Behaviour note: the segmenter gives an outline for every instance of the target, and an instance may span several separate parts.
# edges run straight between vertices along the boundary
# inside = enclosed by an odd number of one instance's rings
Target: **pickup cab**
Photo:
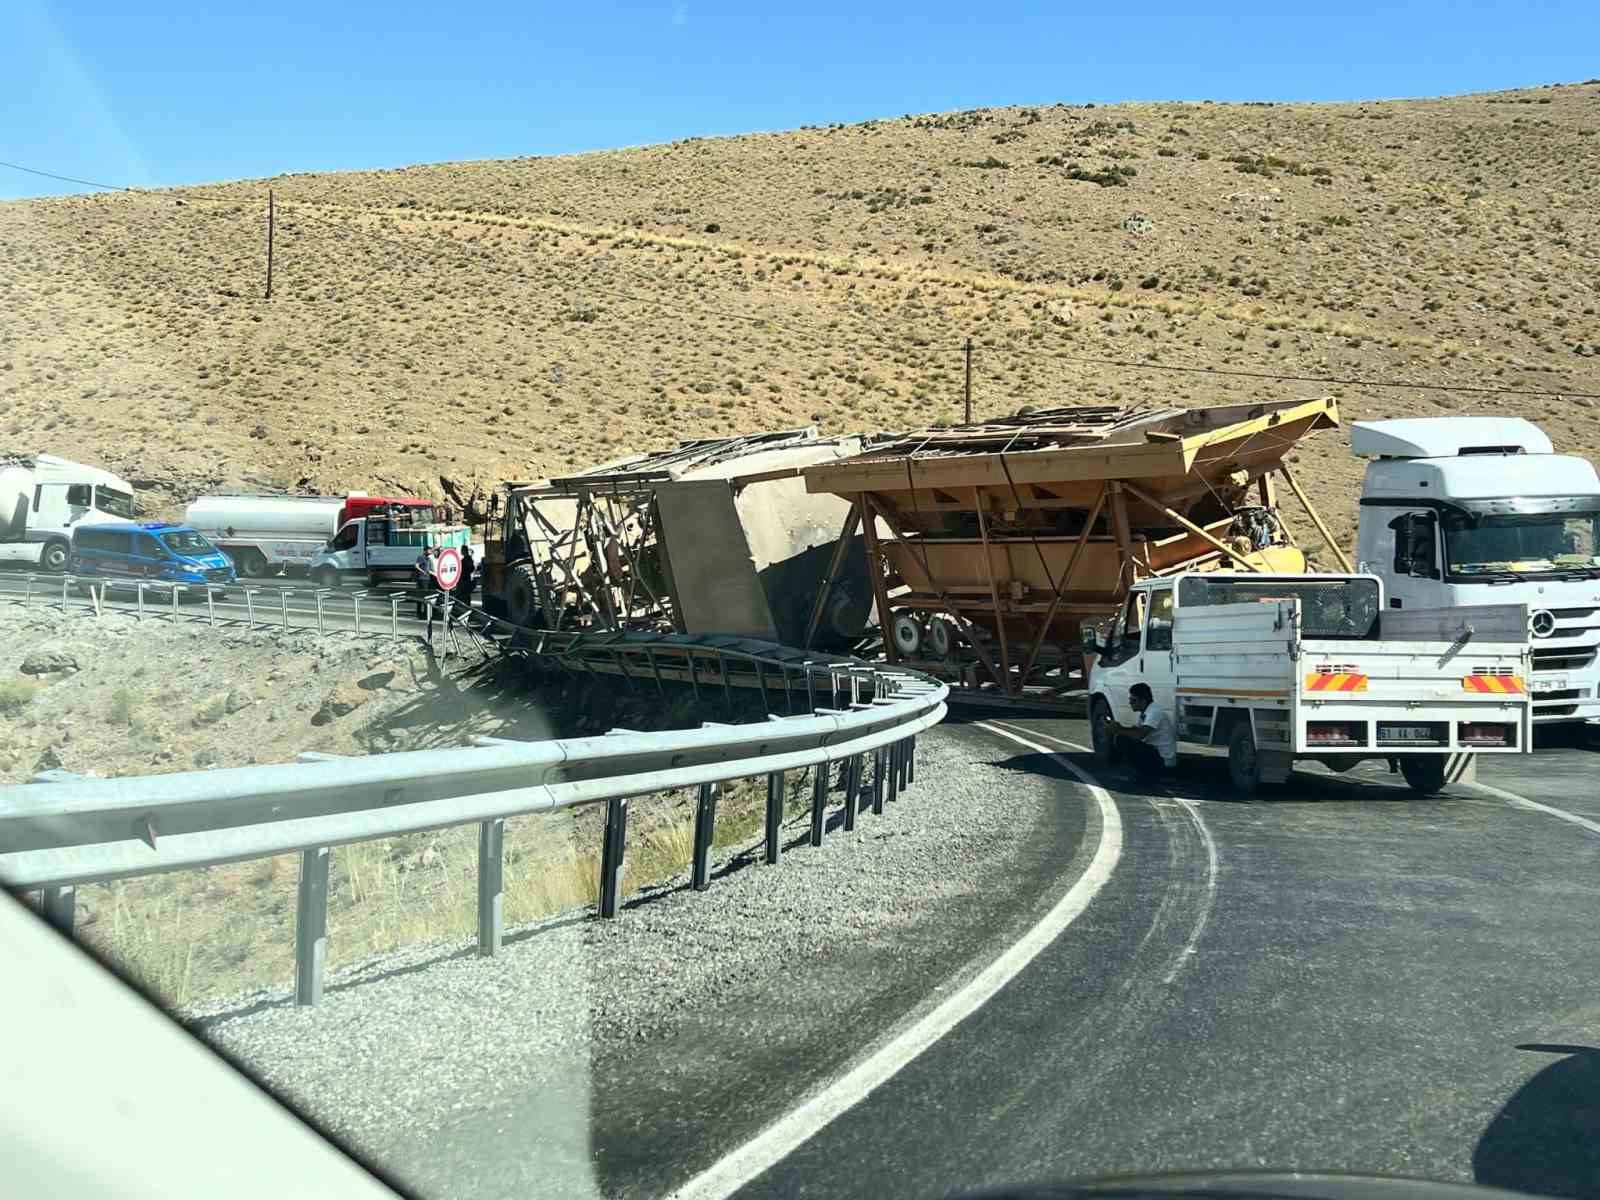
[[[412,520],[409,514],[361,516],[345,522],[334,537],[311,560],[307,572],[319,586],[333,587],[348,579],[365,580],[375,587],[384,575],[409,575],[421,550],[426,546],[463,548],[469,544],[470,532],[467,526]]]
[[[1396,760],[1407,783],[1420,794],[1436,792],[1448,782],[1471,777],[1475,753],[1531,753],[1532,711],[1527,683],[1531,666],[1527,608],[1521,604],[1442,609],[1387,609],[1382,581],[1371,575],[1296,575],[1197,572],[1143,581],[1132,588],[1106,638],[1086,632],[1091,727],[1097,759],[1109,762],[1119,750],[1105,717],[1131,725],[1130,686],[1142,681],[1174,717],[1179,745],[1227,746],[1229,775],[1237,792],[1253,796],[1263,783],[1283,783],[1295,759],[1315,760],[1340,773],[1368,758]]]

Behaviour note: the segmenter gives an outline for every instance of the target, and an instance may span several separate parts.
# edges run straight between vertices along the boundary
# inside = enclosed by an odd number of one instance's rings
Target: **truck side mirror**
[[[1395,533],[1394,573],[1399,576],[1437,580],[1440,576],[1437,566],[1436,535],[1437,522],[1432,514],[1405,513],[1390,522],[1389,526]]]
[[[1082,651],[1086,654],[1099,654],[1103,652],[1103,646],[1095,629],[1086,626],[1081,629],[1081,643]]]

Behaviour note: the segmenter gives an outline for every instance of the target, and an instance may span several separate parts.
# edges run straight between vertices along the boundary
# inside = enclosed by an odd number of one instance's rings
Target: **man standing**
[[[1137,773],[1146,777],[1163,775],[1173,770],[1177,765],[1175,725],[1172,715],[1154,701],[1152,689],[1140,681],[1129,688],[1129,703],[1139,717],[1135,725],[1122,725],[1109,716],[1105,718],[1108,730],[1115,738]]]
[[[421,551],[414,563],[414,585],[416,593],[415,617],[421,621],[430,602],[435,583],[432,547],[427,547]]]
[[[472,595],[475,584],[475,562],[470,545],[462,548],[460,576],[453,594],[461,606],[460,615],[463,619],[470,614]]]

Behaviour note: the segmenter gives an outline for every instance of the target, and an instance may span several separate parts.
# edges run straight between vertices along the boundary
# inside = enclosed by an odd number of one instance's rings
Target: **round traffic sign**
[[[436,576],[439,586],[445,590],[453,590],[461,576],[461,559],[459,551],[453,548],[444,548],[439,552],[436,568]]]

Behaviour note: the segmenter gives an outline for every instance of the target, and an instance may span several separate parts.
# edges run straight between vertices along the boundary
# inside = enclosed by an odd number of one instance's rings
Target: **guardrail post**
[[[287,601],[291,589],[280,589],[280,605],[282,617],[282,624],[285,629],[289,629],[289,619]]]
[[[785,792],[785,773],[780,771],[768,774],[765,831],[765,860],[768,865],[778,864],[781,850],[780,844]]]
[[[29,573],[25,575],[24,579],[25,585],[23,607],[31,607],[31,592],[32,586],[36,579],[36,574]]]
[[[914,784],[916,775],[916,748],[917,740],[914,734],[907,741],[905,784],[908,787]]]
[[[65,936],[70,938],[74,933],[76,886],[72,884],[42,888],[41,905],[41,913],[45,920]]]
[[[318,1003],[323,995],[326,952],[326,925],[330,851],[326,846],[302,850],[297,900],[295,964],[296,968],[295,1001],[298,1006],[309,1006]]]
[[[61,606],[63,613],[67,611],[69,584],[72,578],[66,574],[62,575]]]
[[[171,587],[171,601],[172,619],[175,626],[179,621],[179,606],[182,593],[184,589],[180,585],[174,584]]]
[[[354,632],[357,636],[361,636],[361,622],[360,601],[370,593],[363,590],[352,593],[353,619]]]
[[[844,779],[846,798],[844,812],[844,827],[846,831],[853,831],[855,827],[856,810],[864,771],[864,755],[857,755],[848,759],[844,774]]]
[[[886,800],[891,803],[898,798],[901,764],[901,752],[903,743],[895,742],[888,747],[886,753]]]
[[[137,611],[136,620],[142,620],[144,613],[144,600],[146,584],[142,581],[136,584],[137,598]]]
[[[624,856],[627,809],[627,798],[608,799],[603,838],[599,906],[599,914],[603,919],[616,916]]]
[[[883,814],[886,793],[888,753],[887,748],[879,748],[873,754],[872,810],[875,815]]]
[[[399,640],[398,621],[398,609],[400,601],[400,596],[390,596],[391,608],[391,624],[392,640],[394,644],[398,644]]]
[[[481,821],[479,829],[478,894],[478,951],[481,956],[494,956],[501,946],[503,929],[504,818]]]
[[[206,595],[208,614],[208,624],[214,627],[215,623],[215,614],[214,610],[215,594],[215,589],[208,585],[206,589]]]
[[[810,843],[814,847],[822,845],[825,826],[825,813],[831,764],[825,761],[814,766]]]
[[[324,597],[327,593],[327,589],[319,588],[314,593],[316,611],[317,629],[319,636],[324,635],[323,606]]]
[[[692,888],[697,891],[705,891],[709,886],[709,858],[714,832],[717,789],[715,784],[708,783],[700,785],[696,810],[692,873]]]
[[[255,617],[253,603],[254,597],[258,589],[247,587],[243,589],[247,607],[247,616],[248,626],[252,631],[255,627]]]

